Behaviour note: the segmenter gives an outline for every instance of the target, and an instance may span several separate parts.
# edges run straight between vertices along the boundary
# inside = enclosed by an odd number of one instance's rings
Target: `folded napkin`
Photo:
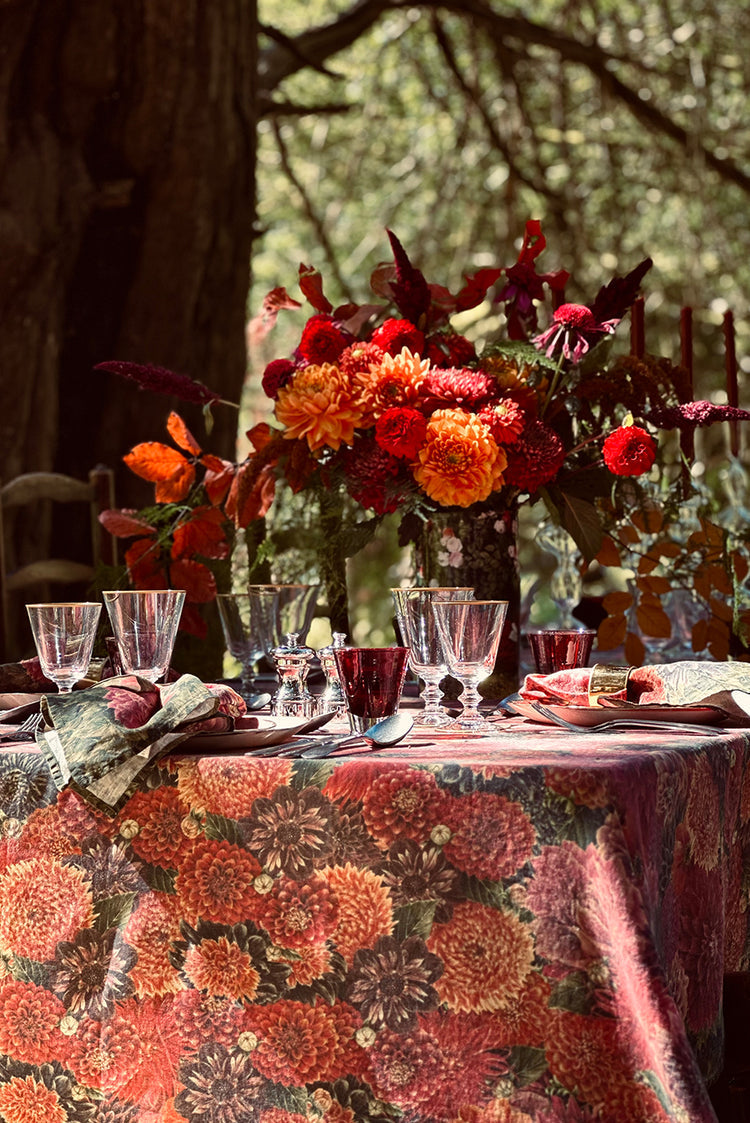
[[[601,666],[560,671],[548,675],[528,674],[518,693],[523,700],[583,707],[594,703],[601,706],[640,707],[649,705],[672,706],[710,705],[721,709],[737,723],[750,724],[750,664],[738,662],[681,661],[670,664],[660,664],[641,667],[613,667]],[[602,687],[608,680],[611,684],[609,689]],[[741,692],[739,699],[733,692]]]
[[[184,675],[173,682],[158,687],[136,676],[110,678],[81,692],[43,695],[40,704],[46,726],[37,736],[37,742],[49,766],[56,786],[60,789],[70,786],[107,813],[115,814],[127,799],[143,769],[186,739],[201,731],[221,731],[233,728],[233,720],[247,710],[243,699],[228,686],[202,683],[196,676]]]

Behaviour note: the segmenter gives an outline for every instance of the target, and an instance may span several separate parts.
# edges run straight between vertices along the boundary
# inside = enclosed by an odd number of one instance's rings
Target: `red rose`
[[[405,407],[394,407],[387,410],[378,418],[375,428],[375,438],[379,447],[397,457],[413,460],[424,442],[427,426],[427,420],[419,411]]]
[[[606,466],[613,474],[621,476],[636,476],[647,472],[655,462],[657,446],[653,437],[643,429],[634,425],[622,426],[607,437],[603,445],[603,455]]]

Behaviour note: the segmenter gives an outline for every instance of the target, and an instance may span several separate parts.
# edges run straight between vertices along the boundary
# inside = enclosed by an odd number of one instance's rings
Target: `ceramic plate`
[[[716,724],[722,712],[713,706],[667,706],[651,705],[624,707],[572,706],[550,703],[545,703],[546,708],[562,719],[581,726],[595,726],[609,721],[622,720],[636,720],[641,717],[650,721],[677,722],[683,721],[695,724]],[[535,710],[532,705],[519,699],[507,702],[508,709],[519,715],[539,723],[554,725],[551,721]]]
[[[305,719],[249,715],[236,721],[240,727],[230,731],[198,733],[178,745],[175,751],[191,750],[203,752],[226,751],[243,751],[247,749],[284,743],[296,736],[323,722],[317,722]]]

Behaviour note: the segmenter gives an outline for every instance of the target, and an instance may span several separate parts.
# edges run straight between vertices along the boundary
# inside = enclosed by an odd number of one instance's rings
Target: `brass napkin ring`
[[[588,688],[588,702],[590,706],[597,706],[599,697],[623,694],[626,690],[631,668],[630,666],[603,664],[595,664],[591,670]]]

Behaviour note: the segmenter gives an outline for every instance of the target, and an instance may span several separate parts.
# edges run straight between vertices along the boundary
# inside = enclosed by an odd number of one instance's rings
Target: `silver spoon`
[[[336,738],[331,738],[321,741],[308,741],[279,746],[268,746],[255,751],[250,750],[249,756],[278,756],[317,759],[330,755],[339,749],[363,739],[369,740],[374,747],[386,747],[396,744],[410,732],[414,723],[413,718],[405,713],[399,713],[381,719],[362,733],[354,733]]]
[[[724,735],[728,732],[725,728],[708,724],[702,725],[677,722],[650,720],[644,717],[621,718],[590,725],[580,725],[566,720],[541,703],[534,701],[527,703],[537,712],[551,722],[561,727],[577,733],[597,733],[626,728],[633,728],[676,731],[709,736]]]

